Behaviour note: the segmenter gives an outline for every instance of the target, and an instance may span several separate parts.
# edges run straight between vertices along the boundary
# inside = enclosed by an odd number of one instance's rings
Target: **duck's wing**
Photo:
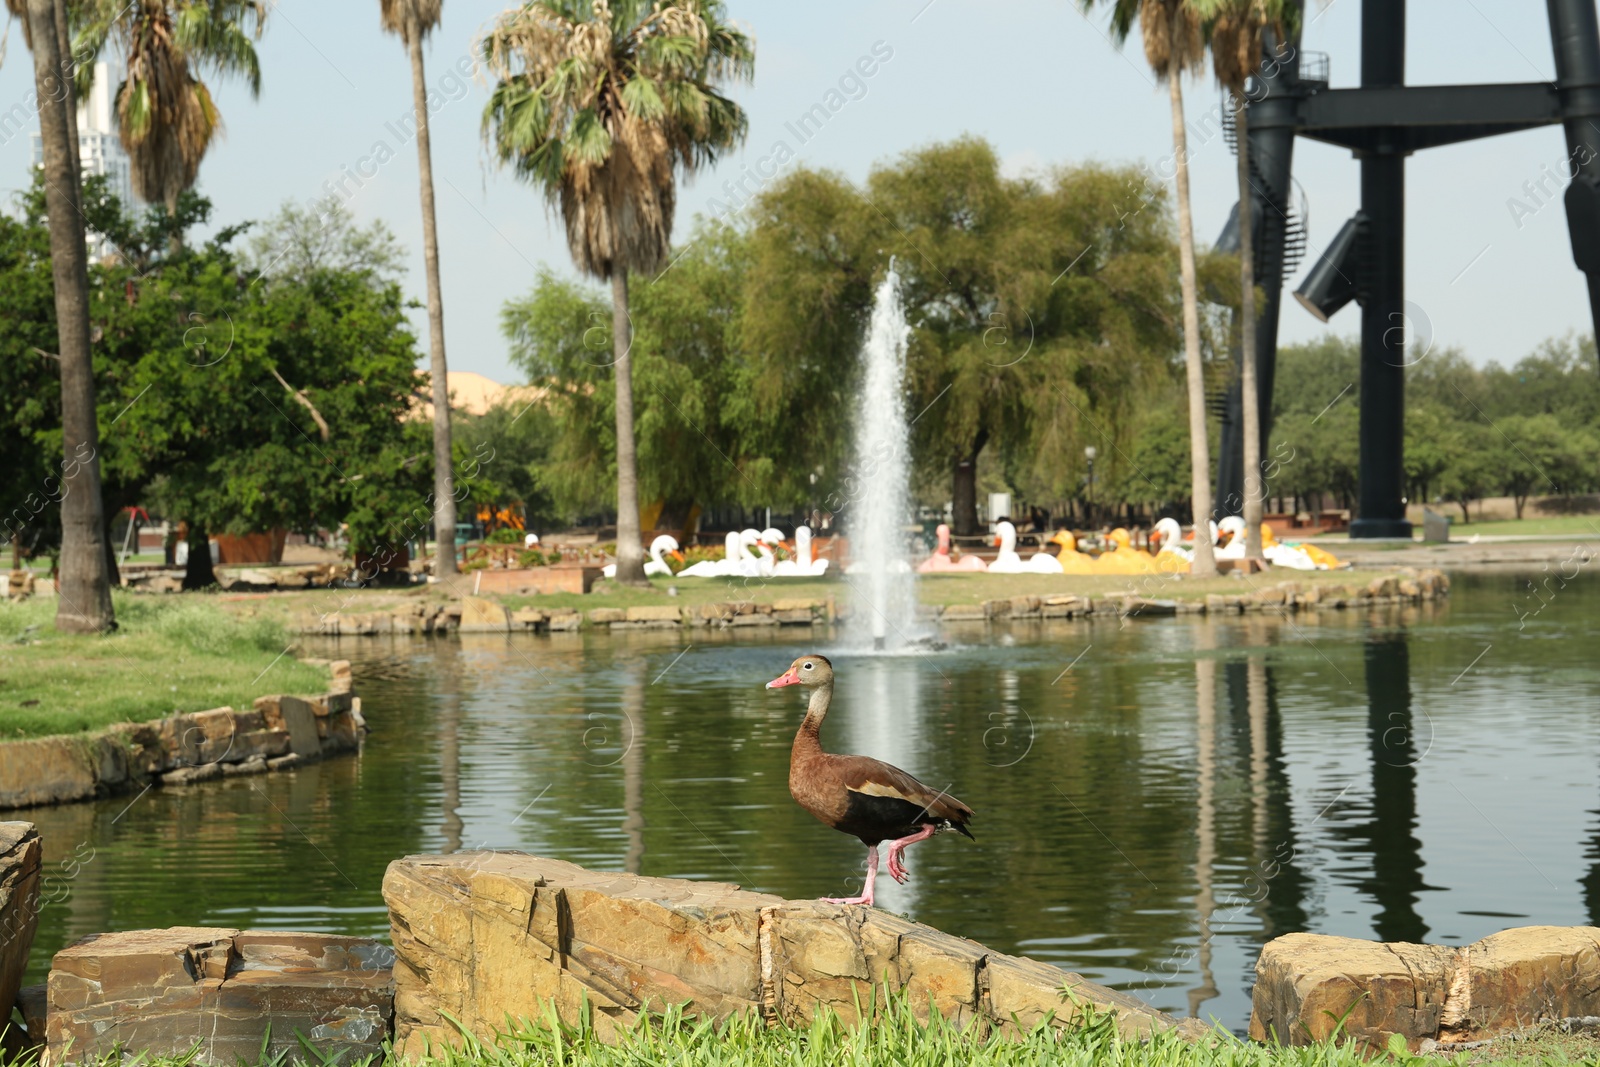
[[[839,756],[837,765],[840,778],[848,792],[870,803],[869,798],[903,802],[914,807],[905,809],[908,825],[929,821],[945,824],[970,837],[966,824],[975,814],[970,808],[946,792],[929,788],[906,771],[879,760],[862,756]]]

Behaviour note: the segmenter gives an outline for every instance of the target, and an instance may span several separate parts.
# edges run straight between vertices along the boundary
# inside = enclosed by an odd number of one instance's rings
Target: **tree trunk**
[[[67,77],[75,77],[77,68],[72,54],[70,23],[67,11],[66,0],[54,0],[56,32],[60,69],[65,72]],[[75,105],[69,117],[68,127],[70,151],[74,186],[81,198],[81,152]]]
[[[616,580],[623,585],[648,587],[649,583],[643,571],[643,551],[639,519],[635,434],[631,372],[631,325],[628,313],[628,287],[626,269],[615,267],[612,276],[616,430],[618,503],[617,522]]]
[[[954,466],[952,484],[952,528],[955,535],[970,536],[980,533],[977,513],[976,461],[988,438],[988,431],[984,429],[979,432],[969,455],[957,459]]]
[[[87,259],[76,164],[71,151],[71,129],[76,111],[71,79],[65,76],[57,33],[55,0],[28,0],[28,16],[33,52],[50,231],[52,269],[57,320],[63,435],[63,495],[61,501],[62,544],[56,628],[68,632],[102,632],[115,627],[107,564],[99,461],[94,382],[89,340]]]
[[[1196,577],[1216,576],[1217,571],[1208,525],[1212,517],[1209,450],[1204,374],[1199,338],[1198,299],[1181,75],[1177,63],[1172,63],[1168,72],[1176,172],[1180,270],[1191,447],[1193,516],[1195,529],[1194,555],[1189,572]]]
[[[217,580],[211,555],[209,534],[204,524],[190,523],[187,540],[188,550],[185,576],[182,582],[182,588],[187,591],[205,589],[217,584]]]
[[[108,582],[113,588],[120,587],[120,569],[117,559],[118,548],[114,536],[115,520],[122,508],[105,507],[105,529],[104,540]],[[135,519],[131,513],[129,517],[130,529]]]
[[[1257,374],[1255,287],[1253,252],[1252,188],[1249,173],[1249,149],[1246,101],[1242,90],[1234,94],[1239,196],[1239,225],[1241,296],[1240,313],[1244,488],[1243,517],[1246,524],[1246,559],[1264,559],[1261,529],[1264,494],[1260,455],[1260,420]]]
[[[430,367],[434,404],[433,433],[434,455],[434,520],[436,536],[435,575],[442,578],[457,574],[455,547],[456,502],[453,469],[448,373],[444,333],[430,133],[420,30],[411,25],[405,34],[411,66],[416,124],[430,344]]]

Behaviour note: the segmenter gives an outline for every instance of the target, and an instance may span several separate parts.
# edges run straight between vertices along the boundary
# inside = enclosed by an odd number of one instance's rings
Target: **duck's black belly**
[[[917,834],[927,824],[943,825],[945,820],[934,817],[923,807],[901,798],[872,795],[847,790],[848,803],[844,817],[834,824],[836,829],[859,838],[865,845],[872,847],[885,840],[893,840]]]

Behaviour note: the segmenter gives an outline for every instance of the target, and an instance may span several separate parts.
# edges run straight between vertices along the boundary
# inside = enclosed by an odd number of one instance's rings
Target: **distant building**
[[[80,101],[77,117],[82,172],[84,176],[101,175],[107,177],[110,190],[120,199],[126,212],[133,213],[145,205],[134,195],[129,158],[121,145],[109,68],[105,62],[96,62],[94,70],[94,82],[86,98]],[[91,233],[89,247],[91,256],[101,258],[113,252],[104,239]],[[42,136],[36,131],[32,135],[33,161],[35,166],[43,166]]]
[[[497,405],[512,404],[522,407],[544,398],[547,390],[534,386],[507,386],[474,372],[452,370],[447,373],[447,386],[453,410],[481,416]],[[412,416],[432,421],[434,411],[430,392],[425,394],[419,390],[412,401]],[[427,374],[419,368],[416,372],[419,377]]]

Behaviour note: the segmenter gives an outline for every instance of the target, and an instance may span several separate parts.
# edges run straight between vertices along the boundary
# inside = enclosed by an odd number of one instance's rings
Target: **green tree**
[[[743,110],[720,90],[726,80],[749,78],[755,61],[753,41],[727,21],[718,0],[617,0],[614,6],[580,0],[534,0],[502,14],[485,37],[485,64],[496,81],[483,122],[495,157],[539,188],[562,215],[572,256],[580,272],[612,283],[617,471],[618,581],[635,585],[645,584],[639,523],[628,287],[628,275],[662,270],[670,250],[677,174],[691,175],[743,141],[748,124]]]
[[[570,517],[559,508],[550,487],[549,465],[556,433],[556,425],[549,407],[541,398],[501,402],[480,415],[456,412],[453,430],[458,469],[470,469],[475,464],[481,474],[471,482],[465,500],[474,504],[492,506],[520,502],[527,529],[532,532],[553,527]]]
[[[1245,488],[1243,510],[1246,527],[1246,557],[1262,559],[1261,519],[1264,500],[1260,454],[1261,426],[1257,385],[1255,251],[1252,223],[1253,191],[1249,145],[1247,82],[1260,72],[1264,37],[1269,32],[1280,42],[1300,9],[1288,0],[1192,0],[1199,15],[1212,19],[1210,30],[1213,70],[1231,98],[1236,135],[1237,219],[1239,241],[1241,378]]]
[[[190,526],[189,588],[210,584],[208,534],[284,527],[309,534],[346,525],[350,547],[369,556],[419,536],[422,529],[395,529],[396,516],[410,515],[425,498],[431,469],[424,427],[407,417],[415,386],[415,352],[399,287],[391,276],[391,241],[381,229],[359,230],[336,222],[333,231],[350,239],[346,247],[329,250],[321,266],[289,253],[281,260],[291,268],[267,278],[241,264],[230,248],[239,228],[226,228],[201,248],[155,257],[142,272],[125,262],[98,267],[94,323],[101,340],[95,351],[103,415],[119,421],[104,453],[108,480],[119,500],[153,503]],[[266,241],[316,221],[288,209],[267,227]],[[156,236],[148,231],[129,238],[136,247]]]
[[[1493,429],[1501,441],[1500,455],[1502,488],[1512,495],[1517,519],[1522,519],[1527,499],[1536,489],[1554,494],[1569,495],[1594,483],[1593,467],[1594,441],[1584,429],[1564,425],[1552,414],[1509,415],[1494,422]]]
[[[1404,465],[1411,501],[1424,504],[1430,503],[1436,490],[1442,495],[1442,479],[1464,459],[1465,442],[1452,414],[1433,405],[1415,406],[1408,404],[1406,415]]]
[[[411,71],[419,171],[433,397],[434,491],[436,547],[435,574],[446,577],[456,574],[455,541],[456,508],[452,478],[451,411],[448,385],[431,151],[431,140],[422,41],[441,20],[442,0],[380,0],[383,29],[400,35],[407,48]]]
[[[1212,514],[1209,436],[1206,422],[1205,375],[1201,346],[1196,259],[1189,183],[1187,139],[1181,80],[1183,72],[1200,69],[1204,63],[1204,46],[1200,16],[1191,0],[1102,0],[1111,10],[1111,27],[1119,42],[1125,41],[1137,20],[1149,65],[1158,76],[1166,78],[1170,103],[1177,209],[1184,341],[1190,430],[1194,521],[1202,529]],[[1217,574],[1210,540],[1197,536],[1191,573],[1200,578]],[[1096,6],[1096,0],[1078,0],[1086,12]]]
[[[1155,515],[1187,506],[1187,495],[1191,488],[1189,446],[1186,423],[1183,418],[1182,389],[1174,382],[1163,397],[1160,392],[1150,393],[1144,416],[1135,427],[1128,468],[1122,475],[1118,493],[1124,499],[1145,502]]]
[[[766,358],[741,347],[751,237],[722,223],[703,223],[668,272],[635,296],[633,362],[641,494],[665,514],[688,515],[696,505],[739,504],[744,506],[805,504],[811,489],[807,473],[831,457],[835,444],[795,433],[795,418],[810,410],[804,394],[769,388]],[[609,312],[600,294],[544,271],[530,295],[506,304],[502,320],[513,358],[544,395],[555,429],[546,482],[564,513],[589,514],[604,506],[608,486],[614,484],[615,377],[610,374]]]
[[[57,364],[46,355],[56,347],[49,231],[39,218],[0,216],[0,455],[6,456],[7,476],[0,479],[0,539],[12,546],[15,567],[24,556],[55,547],[60,539],[59,506],[63,488],[49,439],[60,425],[60,378]]]
[[[789,423],[810,429],[814,459],[797,470],[826,467],[828,442],[848,439],[848,415],[864,326],[887,251],[901,248],[902,298],[913,329],[907,356],[914,453],[922,484],[948,479],[957,531],[976,530],[976,459],[988,448],[1014,491],[1036,499],[1058,500],[1081,492],[1083,444],[1094,442],[1106,456],[1099,472],[1113,485],[1127,455],[1142,399],[1170,383],[1179,334],[1171,221],[1158,197],[1118,217],[1135,172],[1092,166],[1060,169],[1039,180],[1005,180],[992,147],[977,139],[964,139],[920,149],[874,168],[862,193],[834,174],[801,170],[763,190],[754,207],[743,336],[760,367],[760,391],[790,397],[797,407]]]
[[[1463,523],[1471,522],[1470,503],[1481,499],[1495,489],[1503,466],[1496,443],[1502,441],[1491,428],[1480,422],[1463,421],[1454,430],[1461,444],[1458,454],[1442,475],[1440,489],[1445,498],[1457,504],[1461,509]]]

